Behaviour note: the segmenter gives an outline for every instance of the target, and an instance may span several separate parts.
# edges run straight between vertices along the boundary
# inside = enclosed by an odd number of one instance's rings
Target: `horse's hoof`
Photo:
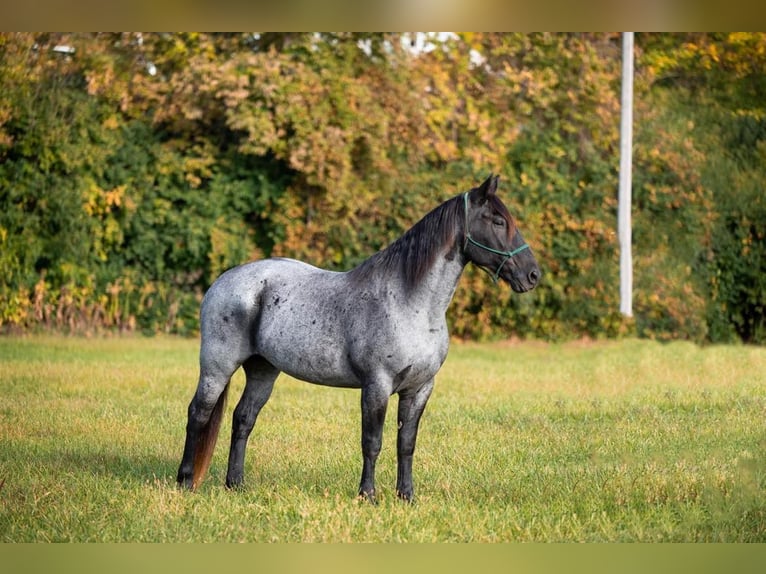
[[[184,473],[179,472],[176,479],[177,484],[180,489],[185,490],[190,490],[190,491],[194,489],[193,479],[193,475],[187,475]]]
[[[374,492],[360,492],[357,496],[357,500],[361,502],[366,502],[373,505],[377,505],[378,503]]]
[[[227,478],[225,485],[227,489],[232,490],[240,490],[243,486],[243,478],[235,479],[231,479],[231,480]]]
[[[397,498],[407,503],[412,504],[414,503],[414,494],[412,491],[406,492],[397,491]]]

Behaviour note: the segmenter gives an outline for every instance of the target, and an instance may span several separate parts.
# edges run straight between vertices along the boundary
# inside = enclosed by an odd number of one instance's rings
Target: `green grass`
[[[244,383],[240,372],[235,375],[225,424],[207,480],[196,493],[180,492],[173,483],[184,437],[185,409],[196,385],[197,341],[171,338],[86,338],[42,337],[0,338],[0,542],[45,541],[766,541],[766,349],[740,346],[700,348],[686,343],[661,344],[645,341],[562,344],[453,344],[422,422],[414,473],[417,503],[408,506],[395,499],[395,398],[390,406],[377,478],[380,502],[376,507],[355,499],[361,465],[358,391],[318,387],[281,377],[248,443],[245,488],[234,493],[223,488],[231,412]]]

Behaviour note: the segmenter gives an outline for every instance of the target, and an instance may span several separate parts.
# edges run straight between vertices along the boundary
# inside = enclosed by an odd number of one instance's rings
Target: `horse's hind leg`
[[[177,476],[177,481],[180,486],[191,489],[196,488],[206,473],[216,441],[225,404],[230,379],[234,371],[239,367],[239,363],[231,361],[206,361],[203,355],[201,362],[200,379],[196,392],[189,405],[185,444],[182,459]]]
[[[275,380],[280,371],[260,356],[252,356],[243,365],[246,375],[246,385],[242,396],[234,412],[233,418],[231,442],[226,483],[227,487],[232,488],[239,486],[243,482],[245,452],[248,439],[260,411],[270,397]]]

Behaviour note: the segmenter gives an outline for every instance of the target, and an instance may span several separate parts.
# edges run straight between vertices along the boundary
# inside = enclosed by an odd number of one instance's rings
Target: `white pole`
[[[621,103],[620,167],[618,201],[618,230],[620,249],[620,312],[627,317],[632,317],[632,278],[633,274],[632,261],[631,202],[632,139],[633,76],[634,40],[634,32],[624,32],[623,37],[622,94]]]

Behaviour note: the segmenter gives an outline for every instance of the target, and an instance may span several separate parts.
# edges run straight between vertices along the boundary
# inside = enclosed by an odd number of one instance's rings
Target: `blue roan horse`
[[[419,422],[434,385],[434,377],[447,356],[449,337],[445,315],[465,265],[469,262],[508,282],[514,291],[521,293],[535,288],[541,274],[537,263],[504,204],[496,197],[497,177],[490,176],[483,184],[436,207],[395,242],[348,272],[329,272],[295,260],[275,258],[248,263],[224,272],[206,293],[201,308],[200,380],[189,407],[185,446],[176,481],[184,487],[195,489],[207,471],[215,444],[230,378],[241,365],[245,370],[246,386],[234,413],[226,485],[232,488],[242,484],[246,444],[259,412],[269,398],[277,375],[282,371],[298,379],[317,384],[361,389],[361,440],[363,463],[359,495],[375,501],[375,463],[381,449],[383,427],[390,395],[398,394],[397,495],[407,501],[413,497],[412,464]]]

